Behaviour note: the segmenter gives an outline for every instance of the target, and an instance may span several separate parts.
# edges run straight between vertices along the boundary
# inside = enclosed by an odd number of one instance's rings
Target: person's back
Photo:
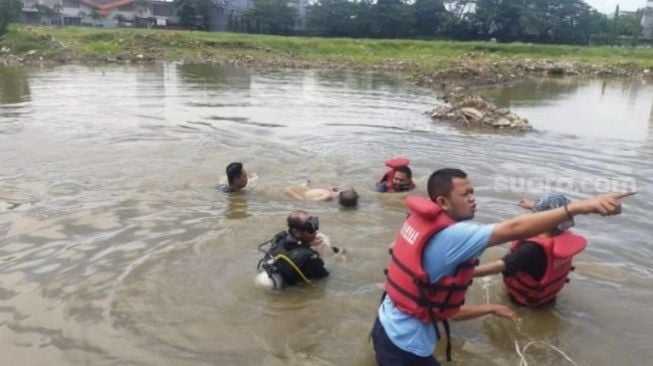
[[[265,270],[257,276],[257,282],[267,287],[280,288],[295,285],[301,282],[308,282],[313,279],[319,279],[327,277],[329,273],[325,267],[324,262],[320,257],[319,253],[311,248],[311,243],[317,239],[319,224],[317,217],[310,216],[306,211],[297,210],[292,212],[287,218],[288,230],[277,234],[270,242],[271,246],[259,264]],[[258,278],[265,273],[272,280],[271,284]]]
[[[498,273],[502,273],[507,290],[511,298],[521,305],[531,307],[541,306],[550,303],[568,280],[568,274],[572,269],[571,263],[573,256],[582,251],[586,245],[586,239],[572,233],[569,229],[575,225],[573,219],[567,219],[548,232],[528,239],[514,242],[508,254],[501,259],[495,262],[479,266],[476,270],[475,277]],[[543,195],[535,202],[520,200],[520,206],[530,209],[534,212],[541,212],[568,205],[571,201],[563,195],[555,193],[548,193]]]

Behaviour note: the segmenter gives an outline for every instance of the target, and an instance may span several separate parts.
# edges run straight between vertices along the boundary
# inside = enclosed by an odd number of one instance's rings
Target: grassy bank
[[[653,68],[653,49],[514,44],[500,44],[485,42],[466,42],[442,41],[346,39],[268,36],[264,35],[135,29],[99,29],[70,27],[55,29],[21,25],[12,27],[6,37],[0,41],[0,56],[6,60],[10,56],[19,62],[46,61],[60,62],[129,61],[178,60],[208,62],[228,62],[258,66],[311,67],[342,67],[406,71],[416,75],[441,75],[442,71],[458,67],[467,70],[461,74],[476,74],[483,68],[504,78],[519,77],[530,71],[546,71],[551,67],[531,67],[527,64],[546,58],[557,64],[562,62],[593,65],[593,69],[575,66],[573,74],[582,74],[608,68],[617,74],[636,73]]]

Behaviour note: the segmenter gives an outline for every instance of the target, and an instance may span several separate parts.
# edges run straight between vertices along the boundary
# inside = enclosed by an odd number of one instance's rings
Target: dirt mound
[[[434,108],[430,113],[431,118],[449,121],[453,122],[463,127],[490,127],[500,129],[507,129],[519,131],[527,131],[533,129],[528,120],[513,113],[506,108],[500,108],[481,96],[451,93],[442,98],[448,105]]]

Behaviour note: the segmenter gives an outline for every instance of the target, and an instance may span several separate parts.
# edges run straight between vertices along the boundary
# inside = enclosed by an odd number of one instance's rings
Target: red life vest
[[[440,231],[455,223],[452,219],[442,212],[440,207],[425,197],[411,196],[406,199],[406,204],[411,213],[400,230],[390,251],[392,257],[388,266],[385,290],[393,302],[396,308],[419,319],[424,323],[432,323],[445,320],[457,313],[464,302],[465,291],[471,283],[474,268],[478,261],[473,259],[463,263],[458,267],[455,275],[443,277],[435,283],[431,283],[428,277],[428,272],[423,268],[422,261],[424,248],[431,238]]]
[[[524,242],[530,242],[539,245],[545,253],[547,262],[545,274],[538,282],[532,276],[522,271],[518,271],[513,277],[503,277],[508,292],[516,302],[528,307],[536,307],[551,301],[568,281],[568,273],[573,270],[572,261],[573,256],[585,249],[587,241],[584,237],[573,234],[569,229],[557,236],[549,237],[541,235],[527,240],[514,242],[511,248],[511,252],[516,251]]]
[[[390,168],[381,178],[379,181],[381,182],[385,182],[388,192],[394,191],[394,187],[393,180],[395,172],[395,168],[402,166],[408,166],[410,162],[407,158],[398,157],[391,159],[385,161],[385,165]],[[411,179],[409,186],[409,191],[415,188],[414,184]]]

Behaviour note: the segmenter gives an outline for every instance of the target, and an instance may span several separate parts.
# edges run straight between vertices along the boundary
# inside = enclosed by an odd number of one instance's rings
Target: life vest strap
[[[446,310],[459,307],[464,304],[464,300],[460,302],[456,303],[450,303],[432,302],[427,299],[422,291],[420,291],[421,295],[420,296],[416,296],[410,293],[399,285],[389,277],[387,277],[388,284],[389,284],[404,296],[410,299],[414,302],[428,309],[430,314],[432,314],[431,308],[438,308],[442,310]],[[424,287],[417,287],[423,291]]]
[[[446,340],[446,358],[447,362],[453,361],[451,355],[452,349],[451,345],[450,328],[449,323],[447,319],[444,319],[441,321],[443,325],[445,330]],[[438,321],[433,312],[433,303],[429,302],[429,303],[426,307],[432,322],[436,335],[436,339],[439,340],[441,339],[440,331],[438,325]],[[418,288],[423,297],[425,297],[424,288]],[[448,294],[451,295],[451,292]],[[441,309],[443,308],[441,305]]]
[[[466,291],[469,286],[471,285],[472,281],[470,280],[469,282],[463,285],[454,285],[456,284],[448,285],[440,285],[436,283],[434,284],[427,284],[419,283],[417,284],[418,286],[426,288],[432,291],[446,291],[455,292]]]
[[[547,288],[560,282],[567,279],[568,273],[565,273],[565,274],[556,278],[548,283],[543,285],[539,284],[535,286],[528,284],[519,276],[514,276],[514,277],[520,284],[521,285],[529,289],[530,290],[537,291],[541,291],[547,289]]]
[[[395,256],[393,252],[391,252],[391,257],[393,262],[404,272],[410,277],[414,279],[414,282],[419,286],[419,281],[415,282],[417,278],[417,276],[415,272],[414,272],[403,263]]]

